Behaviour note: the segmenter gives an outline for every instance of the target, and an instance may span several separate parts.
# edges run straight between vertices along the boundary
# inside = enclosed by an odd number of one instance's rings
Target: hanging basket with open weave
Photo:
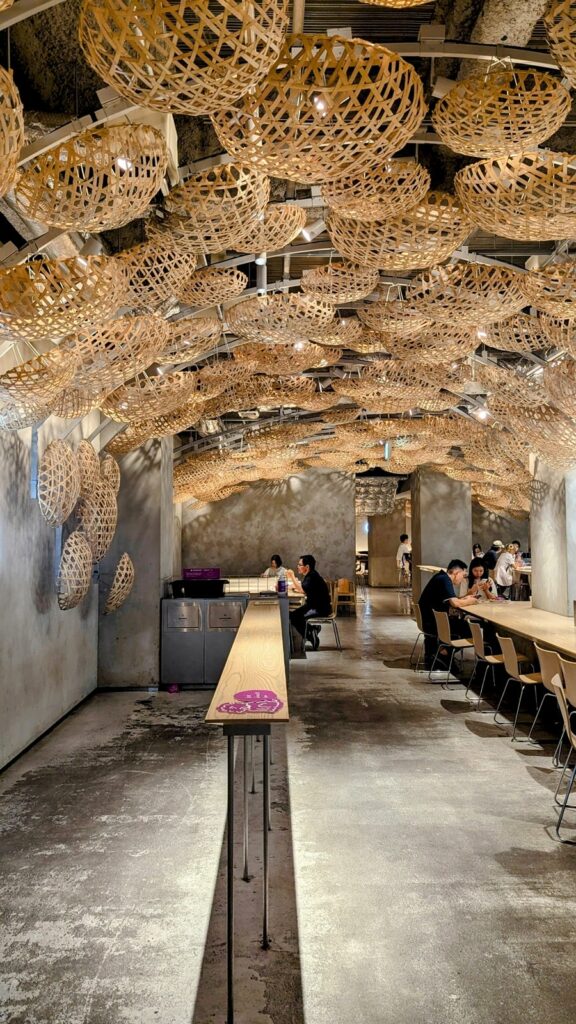
[[[455,175],[455,189],[461,203],[475,225],[498,236],[525,241],[554,240],[574,237],[576,233],[576,168],[573,155],[548,151],[537,151],[528,153],[486,159],[470,164]]]
[[[523,405],[519,401],[512,403],[494,396],[489,403],[496,417],[509,427],[512,432],[520,436],[529,443],[532,451],[548,463],[562,469],[576,467],[576,424],[562,412],[546,404],[538,405]]]
[[[39,400],[26,398],[6,399],[0,398],[0,430],[20,430],[42,422],[52,413],[52,407],[43,403]]]
[[[80,489],[79,494],[82,498],[88,496],[96,486],[100,478],[100,462],[97,454],[92,444],[88,441],[84,439],[78,443],[76,450],[76,456],[78,464],[80,476]]]
[[[169,0],[156,0],[136,4],[128,0],[83,0],[79,25],[80,43],[87,61],[103,80],[134,104],[163,111],[199,116],[232,106],[262,79],[278,56],[287,26],[287,0],[199,0],[175,4]]]
[[[341,355],[341,350],[325,347],[309,342],[300,342],[295,345],[292,343],[268,345],[255,343],[249,343],[236,349],[234,353],[234,361],[243,364],[249,363],[255,367],[256,372],[275,375],[298,373],[309,368],[331,365],[338,361]]]
[[[156,355],[167,343],[169,336],[169,326],[160,318],[152,316],[125,317],[109,321],[92,330],[79,332],[64,341],[61,346],[77,362],[73,386],[94,391],[112,391],[126,380],[145,369],[155,360]]]
[[[168,163],[168,153],[163,135],[150,125],[126,125],[95,127],[59,144],[36,158],[19,175],[14,191],[16,203],[26,217],[63,230],[100,231],[121,226],[141,216],[161,187]]]
[[[521,276],[520,285],[527,301],[541,311],[555,317],[565,318],[576,317],[576,260],[574,256],[569,256],[556,260],[538,271],[531,271]]]
[[[201,254],[217,253],[232,247],[243,238],[252,227],[267,205],[270,197],[270,183],[268,177],[244,164],[227,163],[217,165],[193,175],[172,191],[166,202],[166,208],[170,214],[167,223],[168,228],[177,239],[182,238],[185,249]]]
[[[120,422],[135,423],[163,413],[171,411],[186,400],[190,387],[190,375],[180,372],[154,376],[149,376],[145,373],[138,374],[132,379],[110,393],[102,403],[102,411],[112,419]]]
[[[248,276],[236,268],[221,269],[208,267],[197,271],[188,282],[186,286],[178,296],[179,301],[187,306],[200,309],[219,305],[240,296],[248,285]]]
[[[121,476],[120,469],[118,464],[111,454],[105,452],[100,461],[100,474],[101,478],[109,483],[116,495],[118,494],[121,482]]]
[[[323,300],[336,305],[341,303],[352,302],[366,297],[375,290],[379,282],[378,272],[369,268],[341,262],[335,262],[323,267],[318,267],[303,271],[301,279],[301,287],[303,292],[314,298]]]
[[[465,358],[473,353],[478,346],[478,341],[475,330],[471,328],[465,329],[452,328],[448,326],[431,325],[422,332],[415,335],[406,336],[390,334],[386,335],[385,349],[392,357],[411,363],[430,363],[435,366],[439,363],[446,363]],[[440,371],[440,379],[444,370]]]
[[[17,175],[17,164],[19,152],[24,144],[24,130],[23,109],[19,94],[14,83],[12,71],[0,67],[0,197],[4,196],[11,188]]]
[[[87,323],[98,323],[111,317],[124,301],[128,290],[125,278],[116,260],[102,256],[80,256],[64,259],[55,259],[39,256],[13,267],[0,270],[0,324],[17,337],[34,342],[50,340],[55,341],[77,329],[85,327]]]
[[[89,495],[79,501],[77,509],[80,530],[88,542],[95,562],[100,561],[110,547],[116,529],[117,519],[117,507],[116,496],[113,489],[107,481],[100,480]]]
[[[546,367],[544,371],[544,388],[547,400],[564,414],[572,419],[576,419],[576,361],[570,360],[553,367]]]
[[[135,576],[135,572],[133,563],[130,557],[127,553],[123,553],[115,569],[113,579],[109,589],[105,597],[105,601],[103,614],[106,615],[116,611],[127,599],[133,587]]]
[[[572,87],[576,87],[576,0],[550,0],[544,16],[544,23],[548,42],[552,55],[557,62]]]
[[[576,319],[569,318],[555,317],[545,314],[540,314],[539,321],[543,332],[551,345],[567,353],[576,359]]]
[[[56,587],[59,609],[68,610],[77,606],[89,592],[92,576],[92,568],[93,560],[90,546],[85,536],[80,531],[74,531],[66,540],[61,555]]]
[[[80,493],[80,472],[77,456],[66,441],[57,439],[48,444],[39,462],[38,473],[38,502],[41,514],[49,525],[54,527],[61,526],[71,514],[78,500]]]
[[[302,207],[288,203],[269,205],[263,213],[254,221],[250,224],[245,234],[234,243],[234,248],[241,253],[258,253],[273,252],[287,246],[293,241],[306,225],[306,210]]]
[[[307,296],[287,293],[276,293],[252,298],[241,301],[227,311],[227,319],[230,330],[247,339],[258,342],[283,343],[288,340],[297,341],[315,337],[332,326],[334,319],[334,310],[330,304]]]
[[[310,335],[310,340],[317,344],[340,348],[354,348],[359,339],[364,335],[365,329],[358,319],[352,316],[344,318],[336,317],[330,326],[315,333]]]
[[[456,326],[495,322],[506,319],[521,310],[526,303],[518,281],[520,275],[505,267],[470,263],[458,263],[434,268],[429,272],[416,277],[407,288],[406,303],[418,314],[429,319]]]
[[[432,122],[443,143],[455,152],[471,156],[490,158],[524,152],[538,146],[553,135],[565,121],[571,109],[571,97],[559,78],[550,74],[529,69],[507,68],[497,67],[476,73],[455,84],[436,106],[432,115]]]
[[[67,352],[57,348],[14,367],[0,376],[0,398],[10,401],[28,400],[47,405],[57,400],[60,394],[72,381],[75,371],[75,361]]]
[[[400,299],[390,299],[370,303],[358,309],[358,315],[361,321],[368,328],[383,335],[391,334],[398,338],[402,337],[406,338],[415,337],[431,326],[431,321],[422,316],[417,315],[409,304]]]
[[[542,327],[542,323],[540,318],[519,313],[514,316],[500,322],[487,325],[484,328],[485,337],[481,339],[483,343],[496,349],[504,351],[526,354],[549,349],[551,344]],[[522,276],[519,281],[520,288],[524,291],[524,279]]]
[[[321,187],[321,196],[328,207],[345,217],[367,222],[393,219],[405,214],[424,200],[430,186],[430,175],[426,169],[413,161],[405,159],[393,159],[387,163],[356,172],[352,171],[348,176],[324,183]]]
[[[362,222],[332,211],[327,218],[327,229],[334,246],[343,256],[360,265],[388,271],[399,270],[423,269],[443,261],[461,245],[472,231],[472,220],[454,197],[442,192],[429,192],[421,203],[392,220]]]
[[[120,253],[116,258],[118,264],[124,273],[128,282],[129,300],[137,307],[153,311],[164,302],[176,296],[191,278],[196,266],[196,257],[192,253],[181,250],[175,243],[168,240],[162,245],[155,242],[142,243]]]
[[[222,144],[232,156],[275,176],[306,183],[323,182],[374,166],[403,147],[421,123],[426,111],[421,81],[411,65],[383,46],[342,36],[311,35],[288,35],[277,62],[265,78],[233,108],[213,115],[212,122]]]
[[[65,419],[82,419],[92,410],[98,407],[106,392],[72,387],[68,387],[61,393],[51,410],[54,416]]]
[[[166,345],[157,355],[157,363],[187,363],[191,364],[217,346],[222,334],[222,323],[216,316],[203,316],[182,319],[168,323],[169,333]]]
[[[487,394],[494,394],[501,400],[508,399],[511,403],[520,402],[524,405],[532,404],[539,405],[546,401],[546,394],[541,377],[528,376],[520,372],[520,367],[513,366],[509,368],[505,368],[495,365],[486,365],[482,363],[478,363],[475,368],[475,380],[486,389]]]

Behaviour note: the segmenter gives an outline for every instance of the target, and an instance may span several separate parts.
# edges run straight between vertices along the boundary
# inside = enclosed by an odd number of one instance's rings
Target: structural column
[[[471,489],[469,484],[453,480],[443,474],[424,468],[416,471],[411,478],[412,514],[412,534],[413,592],[416,599],[430,577],[417,569],[418,563],[445,567],[452,558],[459,558],[468,564],[471,558],[472,538],[471,507]]]
[[[396,564],[396,554],[400,540],[400,535],[406,533],[411,537],[411,527],[410,516],[407,512],[407,501],[398,499],[394,511],[386,515],[378,515],[370,516],[368,521],[369,585],[373,587],[394,587],[398,585],[398,570]]]
[[[531,513],[532,589],[532,601],[535,608],[570,616],[574,615],[574,604],[576,593],[576,470],[566,474],[536,460]]]
[[[145,688],[159,683],[160,600],[164,581],[173,577],[174,547],[174,516],[172,479],[173,439],[168,438],[161,441],[152,441],[122,459],[120,463],[122,477],[118,501],[118,526],[112,547],[101,564],[101,573],[111,573],[123,552],[128,552],[135,565],[135,584],[128,601],[114,614],[99,619],[98,686],[128,686]]]

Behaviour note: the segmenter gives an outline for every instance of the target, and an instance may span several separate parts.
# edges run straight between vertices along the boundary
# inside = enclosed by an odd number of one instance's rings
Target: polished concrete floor
[[[237,830],[237,1024],[573,1024],[576,997],[576,849],[554,840],[552,745],[511,744],[508,732],[471,708],[460,686],[446,690],[407,668],[416,630],[395,594],[371,593],[356,620],[342,621],[343,653],[330,649],[331,635],[324,626],[321,650],[292,666],[290,726],[273,737],[271,951],[260,950],[261,864],[258,826],[261,804],[261,745],[256,744],[256,794],[250,797],[252,881],[242,883],[241,826]],[[2,872],[0,950],[0,1024],[208,1024],[224,1020],[224,835],[226,760],[222,736],[202,724],[206,698],[199,693],[171,695],[105,694],[89,701],[0,776],[0,859]],[[243,750],[238,748],[237,781],[241,786]]]

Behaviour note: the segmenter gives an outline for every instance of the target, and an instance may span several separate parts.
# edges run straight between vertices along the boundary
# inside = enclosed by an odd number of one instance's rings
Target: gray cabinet
[[[242,619],[249,596],[235,594],[212,599],[198,598],[163,599],[162,603],[161,624],[161,686],[174,684],[194,688],[214,688],[218,681]]]

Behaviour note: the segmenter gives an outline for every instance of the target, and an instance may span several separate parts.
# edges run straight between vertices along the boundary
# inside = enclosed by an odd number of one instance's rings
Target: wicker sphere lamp
[[[489,346],[502,351],[524,354],[545,350],[550,347],[550,342],[543,329],[541,319],[520,313],[510,318],[484,327],[478,340]],[[519,283],[520,287],[524,291],[524,280],[521,276]]]
[[[186,286],[178,296],[179,300],[186,305],[195,308],[202,308],[216,306],[240,296],[248,285],[248,276],[236,268],[223,269],[213,268],[206,268],[196,272],[189,280]]]
[[[407,289],[406,300],[415,312],[434,321],[461,326],[476,325],[482,322],[498,322],[521,310],[526,303],[518,280],[520,275],[505,267],[468,263],[457,263],[436,268],[414,279]]]
[[[192,363],[217,345],[222,334],[222,323],[217,317],[204,316],[188,318],[168,323],[169,333],[167,341],[162,350],[157,353],[157,362],[162,363]]]
[[[86,538],[80,531],[75,530],[67,539],[64,545],[60,561],[56,587],[59,609],[68,610],[77,606],[87,594],[90,588],[92,576],[92,567],[93,561],[91,548]]]
[[[64,230],[100,231],[121,226],[142,215],[162,185],[168,162],[168,152],[162,133],[149,125],[119,125],[119,126],[91,128],[70,140],[59,144],[37,158],[19,175],[14,191],[16,203],[25,216]]]
[[[500,68],[474,74],[455,84],[438,103],[432,115],[433,125],[442,142],[455,152],[466,155],[489,158],[523,152],[537,146],[553,135],[565,121],[571,109],[571,97],[559,78],[546,73],[513,68],[504,70]]]
[[[393,358],[404,360],[409,363],[431,363],[435,366],[439,363],[451,362],[471,355],[479,345],[476,333],[472,328],[464,329],[451,329],[447,324],[445,328],[438,325],[432,325],[423,332],[416,335],[405,336],[390,334],[386,336],[385,349]],[[440,380],[445,372],[442,367],[439,376]]]
[[[133,563],[130,557],[127,553],[123,553],[116,566],[111,584],[106,595],[103,614],[106,615],[116,611],[127,599],[133,587],[135,576],[135,572]]]
[[[149,376],[145,373],[138,374],[132,379],[110,393],[102,403],[102,411],[112,419],[120,422],[135,423],[173,410],[187,398],[190,387],[190,375],[180,372],[154,376]]]
[[[52,407],[44,404],[39,400],[25,398],[7,399],[0,397],[0,430],[18,430],[38,424],[47,418],[52,413]]]
[[[311,184],[330,180],[377,165],[404,146],[422,121],[426,111],[422,83],[412,66],[383,46],[335,35],[292,35],[287,37],[277,62],[265,79],[232,108],[213,115],[212,122],[222,144],[232,156],[277,177]]]
[[[101,478],[109,483],[116,495],[118,494],[121,482],[121,475],[118,463],[110,453],[104,453],[100,461],[100,474]]]
[[[533,241],[572,238],[576,233],[576,168],[573,155],[548,151],[538,151],[529,153],[486,159],[470,164],[455,175],[456,192],[464,208],[475,224],[485,230],[507,238]]]
[[[162,244],[151,242],[142,243],[120,253],[116,258],[116,262],[125,275],[128,285],[129,299],[138,307],[149,310],[157,309],[162,303],[175,296],[192,276],[196,266],[196,256],[189,252],[183,251],[174,242],[168,239]]]
[[[0,67],[0,197],[5,195],[12,186],[17,174],[17,161],[20,150],[24,144],[24,125],[22,104],[14,82],[12,72]]]
[[[293,241],[306,225],[306,210],[298,205],[287,203],[269,205],[266,209],[248,228],[245,234],[235,242],[234,248],[241,253],[257,253],[272,252],[287,246]]]
[[[280,342],[306,340],[331,327],[334,320],[334,310],[331,304],[307,296],[287,293],[278,293],[246,299],[227,310],[227,318],[230,329],[241,337],[258,342]]]
[[[0,397],[9,401],[28,400],[47,405],[57,401],[62,391],[72,382],[76,368],[74,358],[67,353],[57,348],[45,354],[39,355],[33,359],[14,367],[0,376]]]
[[[80,487],[79,496],[85,497],[91,494],[99,481],[100,477],[100,462],[97,454],[94,448],[90,442],[84,439],[79,442],[76,451],[76,456],[79,468],[80,478]]]
[[[173,189],[165,204],[169,214],[168,227],[174,236],[184,240],[184,247],[199,254],[217,253],[234,246],[254,225],[258,217],[263,214],[270,198],[270,183],[267,176],[245,164],[226,163],[217,165],[190,177],[182,184]]]
[[[137,105],[175,113],[200,116],[231,106],[262,79],[278,56],[287,26],[287,0],[253,0],[248,4],[241,0],[199,0],[175,4],[167,0],[157,0],[135,4],[129,0],[83,0],[79,25],[80,43],[87,61],[101,77],[119,93]]]
[[[268,345],[255,343],[249,343],[238,348],[234,353],[234,361],[243,364],[254,365],[256,371],[272,375],[298,373],[306,369],[328,365],[333,365],[341,357],[341,350],[325,347],[309,342],[294,343]]]
[[[387,271],[398,270],[424,269],[442,261],[452,254],[465,240],[472,231],[472,219],[455,198],[446,193],[432,191],[416,206],[392,220],[366,222],[353,219],[338,212],[331,212],[327,219],[327,230],[336,249],[348,259],[361,265]]]
[[[558,259],[537,271],[531,271],[522,276],[520,284],[526,298],[527,302],[543,312],[555,317],[565,318],[576,317],[576,260],[572,255],[561,259]]]
[[[553,367],[546,367],[544,373],[544,387],[547,400],[567,416],[576,419],[576,363],[573,359]]]
[[[116,496],[112,487],[106,480],[100,480],[89,495],[79,501],[77,509],[77,514],[80,530],[88,542],[94,562],[100,561],[110,547],[116,529],[117,519],[117,507]]]
[[[41,513],[48,524],[54,527],[62,525],[71,514],[78,500],[80,493],[80,471],[76,454],[64,440],[54,440],[47,446],[39,462],[38,475],[38,502]]]
[[[378,271],[368,268],[342,262],[340,263],[331,263],[326,266],[304,270],[301,279],[301,288],[304,293],[313,297],[336,305],[342,303],[356,301],[366,297],[375,290],[379,282]]]
[[[310,339],[316,344],[332,347],[347,348],[354,349],[360,338],[364,336],[366,330],[358,319],[352,316],[344,318],[336,317],[330,326],[310,335]]]
[[[576,319],[568,318],[554,317],[547,314],[540,314],[539,321],[543,332],[549,343],[560,350],[565,351],[574,358],[576,358]]]
[[[97,392],[112,391],[126,380],[143,370],[153,362],[157,353],[166,346],[170,333],[168,324],[156,316],[127,317],[105,322],[95,329],[77,333],[64,341],[61,346],[70,353],[76,364],[74,386]]]
[[[424,167],[410,160],[394,159],[382,166],[372,167],[326,183],[321,186],[321,197],[328,207],[344,216],[360,221],[383,221],[389,218],[395,218],[423,202],[430,186],[430,175]]]
[[[417,314],[409,304],[401,299],[377,300],[358,309],[358,314],[362,323],[372,331],[392,334],[398,338],[402,337],[407,338],[415,337],[431,326],[431,321],[425,317]]]
[[[54,416],[65,419],[82,419],[92,410],[98,407],[105,394],[105,391],[79,388],[73,386],[63,390],[51,410]]]
[[[576,87],[576,0],[550,0],[544,18],[544,22],[549,46],[552,54],[572,87]]]

